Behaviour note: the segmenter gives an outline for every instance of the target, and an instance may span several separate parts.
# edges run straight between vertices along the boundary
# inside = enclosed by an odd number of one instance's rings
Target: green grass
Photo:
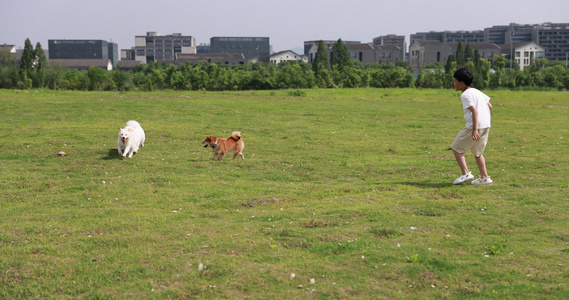
[[[493,100],[493,127],[485,155],[493,186],[452,186],[453,180],[460,174],[449,145],[464,124],[458,93],[448,90],[373,89],[296,91],[107,93],[99,92],[0,91],[0,298],[268,298],[293,299],[412,298],[569,298],[569,165],[568,94],[560,92],[525,92],[487,91]],[[212,152],[200,144],[207,134],[227,138],[234,129],[242,132],[246,160],[211,161]],[[117,156],[116,133],[130,118],[139,121],[147,133],[146,146],[130,160]],[[473,174],[478,174],[473,157],[466,157]],[[56,156],[59,151],[67,152],[65,157]]]

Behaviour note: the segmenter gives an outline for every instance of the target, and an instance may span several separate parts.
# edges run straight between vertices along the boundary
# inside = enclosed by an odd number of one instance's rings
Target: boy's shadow
[[[109,149],[107,155],[101,159],[105,160],[120,159],[123,157],[118,154],[118,149],[116,148],[112,149]]]
[[[454,185],[452,183],[440,182],[411,182],[407,181],[409,182],[397,182],[397,184],[412,186],[423,188],[440,188],[452,186]]]

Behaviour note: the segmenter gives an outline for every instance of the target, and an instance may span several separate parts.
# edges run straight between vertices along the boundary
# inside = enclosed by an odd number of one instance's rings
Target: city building
[[[291,50],[284,50],[286,51],[282,51],[275,53],[271,54],[268,58],[268,61],[273,63],[273,64],[277,65],[282,62],[287,61],[291,61],[308,62],[308,58],[304,55],[300,55]]]
[[[116,66],[120,60],[118,44],[116,43],[111,42],[109,43],[108,44],[108,59],[112,61],[113,66]]]
[[[394,45],[398,47],[399,47],[400,51],[402,51],[402,57],[405,57],[405,52],[407,48],[405,40],[406,37],[404,36],[397,35],[393,34],[389,34],[389,35],[374,37],[372,42],[374,46],[379,46]]]
[[[212,37],[210,40],[210,53],[242,53],[245,59],[260,59],[271,54],[271,47],[268,37]]]
[[[468,42],[472,43],[487,42],[485,39],[485,31],[443,31],[441,32],[431,31],[429,32],[421,32],[410,35],[410,44],[412,44],[416,41],[426,41],[431,40],[443,42],[454,42],[458,43],[460,41],[464,43]]]
[[[133,48],[129,49],[121,49],[120,59],[121,61],[125,61],[129,60],[131,61],[135,61],[135,49]]]
[[[95,59],[110,60],[114,67],[119,61],[118,50],[118,45],[115,43],[109,42],[102,40],[48,40],[49,59]]]
[[[454,55],[458,46],[458,42],[442,42],[434,40],[428,40],[426,41],[416,41],[409,47],[409,65],[413,68],[422,68],[431,63],[440,63],[446,65],[449,55]],[[500,46],[492,43],[469,43],[473,50],[478,50],[481,59],[485,59],[491,62],[493,62],[495,55],[503,55],[502,50]],[[466,43],[462,45],[466,48]]]
[[[208,44],[203,43],[197,46],[197,53],[211,53],[210,45]]]
[[[411,45],[416,41],[433,40],[443,42],[456,42],[461,41],[464,43],[469,42],[474,43],[479,42],[492,43],[500,46],[528,42],[534,42],[545,49],[545,58],[549,60],[566,60],[569,55],[569,23],[553,23],[531,24],[523,24],[511,23],[508,25],[498,25],[486,28],[482,31],[458,31],[454,32],[450,31],[436,32],[434,31],[411,34],[410,39]]]
[[[385,45],[378,45],[374,46],[375,52],[375,62],[380,63],[384,62],[388,62],[394,64],[400,61],[405,61],[405,50],[401,48],[397,45],[391,44],[387,44]]]
[[[125,49],[121,50],[121,60],[133,60],[140,61],[144,64],[159,61],[174,61],[176,54],[182,53],[187,54],[196,54],[196,42],[194,36],[185,36],[180,33],[174,33],[170,35],[162,36],[156,32],[147,32],[146,36],[135,36],[135,47],[132,49]]]
[[[21,63],[22,51],[17,50],[15,45],[0,44],[0,52],[4,52],[8,54],[7,56],[2,58],[4,60],[0,61],[0,66],[5,66],[9,65],[14,66],[19,66]]]
[[[305,41],[304,44],[304,55],[308,55],[308,54],[310,50],[313,46],[315,43],[317,47],[318,46],[321,40],[314,40],[310,41]],[[345,44],[361,44],[361,41],[347,41],[341,40]],[[336,40],[322,40],[324,44],[334,44],[338,41]],[[312,62],[314,58],[313,57],[311,58],[309,57],[308,61]]]
[[[238,53],[242,53],[246,60],[254,58],[260,59],[269,55],[270,55],[271,49],[269,41],[269,37],[212,37],[210,40],[210,53]]]
[[[351,60],[358,60],[363,64],[376,63],[375,56],[375,50],[372,45],[365,43],[360,44],[345,44],[349,52]],[[329,60],[331,57],[331,53],[333,49],[334,44],[327,44],[326,48]]]
[[[505,44],[501,46],[502,50],[502,54],[508,59],[514,58],[514,61],[516,61],[522,70],[527,66],[531,65],[534,60],[540,58],[544,58],[545,54],[545,49],[534,42],[526,42],[522,43]]]
[[[375,63],[375,50],[373,46],[369,44],[365,44],[359,43],[358,44],[352,43],[345,43],[350,55],[350,60],[359,60],[362,64]],[[320,42],[312,44],[312,46],[308,52],[308,58],[309,62],[313,62],[317,52],[319,43]],[[329,62],[330,60],[332,51],[334,46],[336,42],[331,43],[325,43],[325,48]]]
[[[349,53],[351,60],[357,60],[364,64],[387,62],[395,64],[399,61],[404,61],[404,55],[402,50],[397,46],[393,45],[377,46],[372,46],[371,44],[361,43],[345,43]],[[318,49],[318,43],[313,43],[311,48],[308,51],[307,58],[308,56],[308,62],[313,62],[315,56]],[[329,60],[335,43],[335,42],[325,44],[325,48]]]
[[[485,40],[492,43],[499,45],[509,44],[513,43],[528,42],[534,40],[534,26],[522,25],[515,24],[511,24],[506,26],[495,26],[485,29]]]
[[[531,24],[522,24],[510,23],[512,24],[501,26],[495,26],[485,29],[486,41],[501,45],[508,45],[527,42],[534,42],[538,45],[544,48],[545,52],[544,59],[565,61],[569,52],[569,23],[553,23]],[[506,46],[509,48],[512,46]]]
[[[549,60],[567,61],[569,54],[569,23],[544,23],[536,28],[537,44],[541,46],[545,49],[545,58]]]
[[[16,47],[15,45],[1,44],[0,45],[0,51],[5,51],[11,53],[16,53]]]

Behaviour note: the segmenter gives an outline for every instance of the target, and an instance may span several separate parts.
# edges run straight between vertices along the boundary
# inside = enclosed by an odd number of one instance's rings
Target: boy
[[[486,169],[485,159],[483,155],[487,142],[489,133],[491,116],[490,111],[492,108],[489,97],[477,89],[470,87],[473,80],[472,72],[466,68],[461,68],[454,73],[454,84],[455,90],[462,91],[460,98],[464,112],[464,117],[466,121],[466,127],[459,132],[451,146],[453,150],[456,160],[463,174],[454,181],[455,185],[462,184],[475,178],[468,169],[464,155],[469,149],[474,154],[480,173],[481,177],[471,182],[473,184],[490,184],[493,182],[488,175]]]

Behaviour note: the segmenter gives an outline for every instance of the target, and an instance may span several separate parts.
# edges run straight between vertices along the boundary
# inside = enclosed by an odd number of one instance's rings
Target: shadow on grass
[[[112,149],[109,149],[107,155],[101,159],[106,160],[119,159],[123,157],[118,154],[118,149],[116,148]]]
[[[395,184],[405,185],[418,187],[423,188],[439,188],[453,186],[453,183],[449,182],[401,182],[396,182]]]

